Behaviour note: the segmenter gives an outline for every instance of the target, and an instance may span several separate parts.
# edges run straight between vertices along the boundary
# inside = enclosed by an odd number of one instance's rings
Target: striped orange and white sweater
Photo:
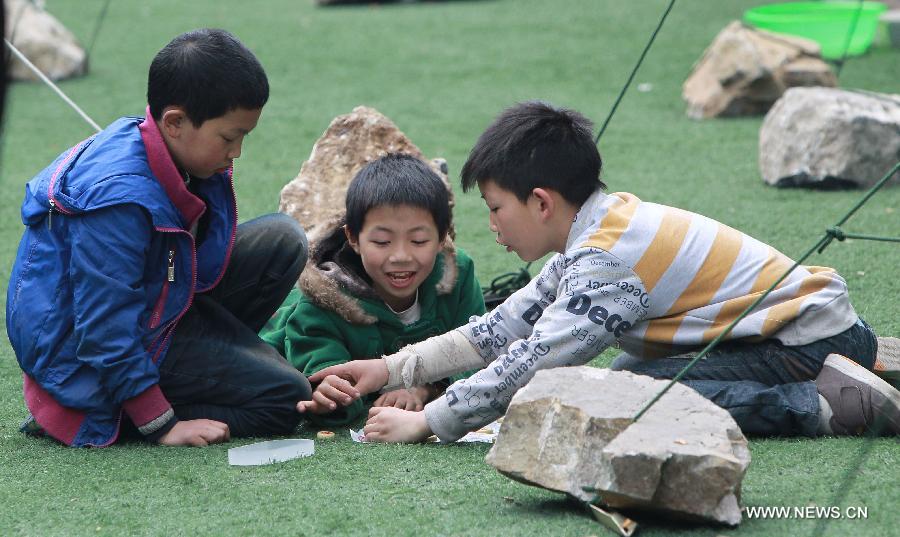
[[[425,407],[430,427],[443,440],[451,440],[502,415],[514,393],[542,368],[584,364],[611,345],[617,344],[628,353],[644,357],[666,356],[702,347],[718,335],[795,263],[771,247],[714,220],[691,212],[643,201],[628,193],[605,194],[597,191],[581,207],[570,230],[565,251],[549,260],[536,278],[493,311],[458,329],[479,350],[484,370],[447,388],[446,396]],[[846,282],[831,268],[801,266],[795,269],[772,293],[733,329],[727,339],[763,340],[772,337],[787,345],[804,345],[839,333],[853,325],[858,318],[849,301]]]

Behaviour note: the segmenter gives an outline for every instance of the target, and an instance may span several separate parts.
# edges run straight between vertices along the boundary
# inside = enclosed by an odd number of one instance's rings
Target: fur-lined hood
[[[374,324],[378,320],[374,315],[367,313],[359,299],[380,300],[372,286],[359,257],[348,244],[344,231],[344,219],[340,217],[319,224],[310,238],[310,249],[308,262],[298,282],[298,287],[310,301],[321,308],[335,312],[351,324]],[[456,249],[449,235],[445,240],[433,270],[442,270],[440,280],[434,285],[438,295],[450,294],[456,284],[458,273]]]

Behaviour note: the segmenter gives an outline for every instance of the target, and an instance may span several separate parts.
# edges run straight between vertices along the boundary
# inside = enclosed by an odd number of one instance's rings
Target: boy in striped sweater
[[[602,161],[592,138],[592,123],[577,112],[532,102],[513,106],[502,113],[477,141],[462,171],[463,190],[478,186],[490,211],[490,226],[499,244],[528,262],[557,251],[532,281],[492,311],[451,332],[408,347],[383,359],[352,362],[321,371],[309,379],[315,382],[332,375],[332,400],[342,405],[369,391],[418,385],[478,366],[480,372],[447,388],[445,396],[429,403],[421,413],[389,408],[373,409],[365,428],[366,439],[390,442],[419,441],[432,433],[449,442],[503,415],[514,393],[540,369],[585,364],[611,344],[624,350],[612,366],[659,378],[673,378],[696,353],[719,334],[783,274],[794,262],[775,249],[723,224],[694,213],[641,200],[629,193],[605,194],[599,176]],[[722,344],[690,370],[682,381],[730,412],[745,433],[763,435],[859,434],[877,423],[884,432],[900,434],[900,393],[870,371],[876,361],[877,338],[851,307],[845,282],[832,268],[798,267],[732,329]],[[310,411],[317,402],[299,402],[299,411]]]

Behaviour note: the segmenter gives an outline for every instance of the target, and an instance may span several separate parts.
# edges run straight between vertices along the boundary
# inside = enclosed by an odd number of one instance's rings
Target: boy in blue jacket
[[[161,444],[200,446],[242,436],[288,433],[297,425],[296,400],[311,397],[308,381],[256,335],[295,284],[307,257],[303,228],[285,215],[266,215],[238,226],[232,179],[233,160],[240,156],[243,138],[256,126],[269,92],[266,74],[254,55],[232,35],[224,30],[202,29],[179,35],[156,55],[149,69],[147,118],[125,117],[64,153],[27,184],[21,213],[26,229],[10,276],[7,300],[7,332],[24,375],[24,397],[32,416],[22,429],[44,433],[70,446],[105,446],[130,433]]]

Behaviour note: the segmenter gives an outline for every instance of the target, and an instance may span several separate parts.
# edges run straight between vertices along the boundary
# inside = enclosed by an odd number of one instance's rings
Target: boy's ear
[[[167,107],[163,112],[161,120],[161,130],[165,132],[169,138],[178,138],[184,125],[190,120],[184,110],[180,107]]]
[[[549,191],[542,188],[536,188],[532,190],[532,195],[536,204],[536,209],[538,210],[541,217],[544,221],[548,220],[553,214],[556,207],[556,201]]]
[[[346,225],[344,225],[343,230],[347,239],[348,243],[355,253],[359,254],[359,246],[358,237],[354,237]]]

